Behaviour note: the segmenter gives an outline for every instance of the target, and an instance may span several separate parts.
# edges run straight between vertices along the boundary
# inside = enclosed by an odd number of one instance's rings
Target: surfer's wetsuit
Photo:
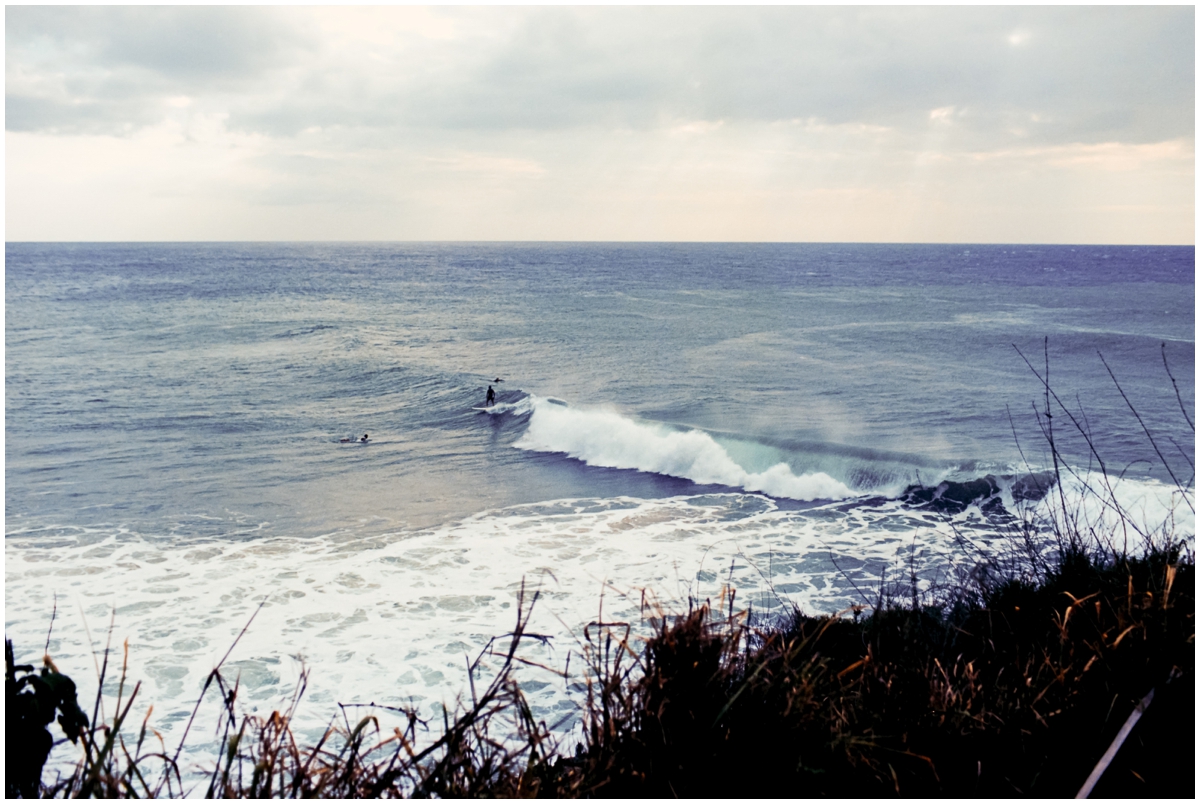
[[[487,391],[486,400],[486,405],[490,406],[494,405],[495,401],[495,392],[490,384]]]

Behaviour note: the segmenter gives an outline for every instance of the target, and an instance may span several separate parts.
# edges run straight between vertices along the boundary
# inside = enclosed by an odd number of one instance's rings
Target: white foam
[[[532,403],[529,397],[524,397],[516,402],[510,403],[496,403],[490,406],[471,408],[473,410],[491,415],[499,415],[509,413],[515,413],[519,414],[528,413],[532,408]]]
[[[1037,514],[1047,521],[1070,522],[1080,532],[1097,534],[1104,538],[1118,538],[1119,542],[1108,546],[1120,551],[1137,552],[1149,546],[1165,547],[1170,540],[1195,539],[1194,493],[1189,490],[1185,495],[1175,485],[1153,480],[1104,476],[1094,471],[1075,475],[1063,473],[1063,497],[1054,489],[1037,505]]]
[[[575,500],[503,509],[421,533],[341,535],[314,539],[267,538],[233,543],[210,541],[184,546],[127,532],[26,533],[10,537],[6,549],[6,631],[17,647],[19,661],[36,661],[43,647],[55,593],[59,612],[49,650],[62,670],[76,679],[91,711],[93,653],[102,647],[112,611],[114,646],[129,638],[132,679],[144,681],[141,702],[156,705],[152,722],[170,741],[177,739],[207,673],[231,645],[260,602],[267,600],[226,667],[242,679],[241,705],[267,713],[290,694],[303,660],[313,671],[297,728],[314,741],[340,702],[435,705],[464,691],[466,665],[491,638],[512,628],[521,579],[542,590],[531,629],[554,637],[548,648],[530,645],[536,659],[561,668],[586,623],[599,617],[639,624],[642,589],[680,611],[689,597],[717,599],[727,583],[758,610],[775,610],[788,601],[815,612],[835,611],[860,600],[841,572],[869,590],[875,576],[862,562],[894,563],[920,533],[919,554],[954,537],[936,518],[854,507],[783,512],[764,496],[730,494],[698,498]],[[574,711],[563,681],[521,671],[542,686],[529,692],[536,712],[550,723]],[[211,746],[218,706],[208,705],[188,740],[200,749]],[[893,517],[889,532],[875,527],[881,516]]]
[[[62,670],[78,681],[85,710],[91,712],[93,651],[102,647],[112,610],[114,646],[129,638],[132,679],[145,682],[135,720],[154,703],[153,725],[174,745],[209,669],[222,657],[262,600],[266,602],[225,669],[242,677],[241,706],[265,714],[289,697],[303,661],[311,670],[309,692],[295,724],[302,738],[316,740],[338,703],[417,704],[426,710],[465,691],[467,664],[491,638],[512,628],[521,579],[542,592],[530,629],[552,637],[548,646],[529,644],[529,657],[561,669],[589,620],[626,621],[639,627],[643,589],[673,611],[685,610],[689,598],[717,600],[727,585],[738,591],[738,605],[773,612],[795,604],[811,613],[828,613],[873,600],[884,568],[889,579],[907,578],[910,556],[923,580],[956,564],[968,564],[1006,544],[1006,538],[973,507],[950,522],[942,515],[905,508],[900,502],[831,503],[800,511],[782,511],[768,498],[750,494],[721,494],[653,500],[627,498],[566,500],[489,511],[436,529],[414,533],[342,533],[310,539],[256,537],[236,542],[209,540],[190,544],[118,530],[25,531],[7,536],[5,566],[6,634],[15,641],[18,661],[35,662],[42,652],[55,593],[59,612],[49,650]],[[521,672],[536,715],[551,724],[575,710],[564,681],[525,667]],[[209,702],[188,740],[199,749],[211,749],[218,707]],[[1158,484],[1125,482],[1132,501],[1171,500],[1171,490]],[[1194,524],[1177,505],[1168,511],[1182,535],[1194,533]],[[63,759],[74,750],[68,743],[55,751]]]
[[[709,434],[696,430],[676,431],[661,425],[636,421],[613,411],[568,407],[532,397],[532,413],[527,430],[513,446],[531,451],[564,453],[593,466],[637,470],[688,479],[701,484],[714,484],[803,501],[844,499],[855,494],[845,484],[822,472],[795,474],[786,463],[780,462],[761,472],[751,472],[741,466]]]

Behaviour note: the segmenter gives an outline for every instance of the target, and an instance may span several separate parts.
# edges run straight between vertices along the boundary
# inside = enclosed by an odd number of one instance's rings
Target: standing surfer
[[[486,401],[485,406],[489,407],[495,405],[495,392],[492,386],[490,384],[487,390]]]

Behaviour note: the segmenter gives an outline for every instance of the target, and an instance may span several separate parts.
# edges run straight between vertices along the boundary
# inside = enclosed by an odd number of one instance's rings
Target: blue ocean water
[[[6,631],[31,651],[42,649],[55,599],[60,607],[50,653],[82,664],[114,612],[116,637],[127,637],[167,732],[260,600],[267,600],[239,666],[262,706],[287,692],[301,657],[314,669],[314,723],[328,714],[318,704],[364,694],[375,701],[452,698],[464,677],[462,656],[509,626],[512,597],[524,577],[543,585],[547,612],[567,630],[594,613],[601,596],[633,618],[635,590],[649,588],[666,601],[719,593],[722,583],[760,592],[759,603],[837,610],[905,550],[933,555],[951,542],[945,514],[903,503],[905,489],[997,477],[1005,504],[1015,505],[1006,483],[1051,465],[1033,408],[1044,408],[1043,388],[1021,353],[1076,413],[1110,472],[1124,473],[1127,499],[1189,531],[1192,517],[1175,490],[1192,484],[1194,400],[1195,250],[1178,247],[757,244],[8,244],[6,248]],[[1096,468],[1097,458],[1065,417],[1054,409],[1057,444],[1077,466]],[[1003,529],[976,506],[959,514],[986,540]],[[1156,441],[1155,451],[1100,358],[1101,354]],[[538,700],[542,707],[570,707],[560,691]],[[496,408],[480,412],[489,383],[498,393]]]

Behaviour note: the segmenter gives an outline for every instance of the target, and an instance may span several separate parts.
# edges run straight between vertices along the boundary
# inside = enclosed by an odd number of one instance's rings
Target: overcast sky
[[[6,6],[6,240],[613,240],[1158,243],[1195,243],[1195,27],[1193,7],[360,7],[96,7]]]

